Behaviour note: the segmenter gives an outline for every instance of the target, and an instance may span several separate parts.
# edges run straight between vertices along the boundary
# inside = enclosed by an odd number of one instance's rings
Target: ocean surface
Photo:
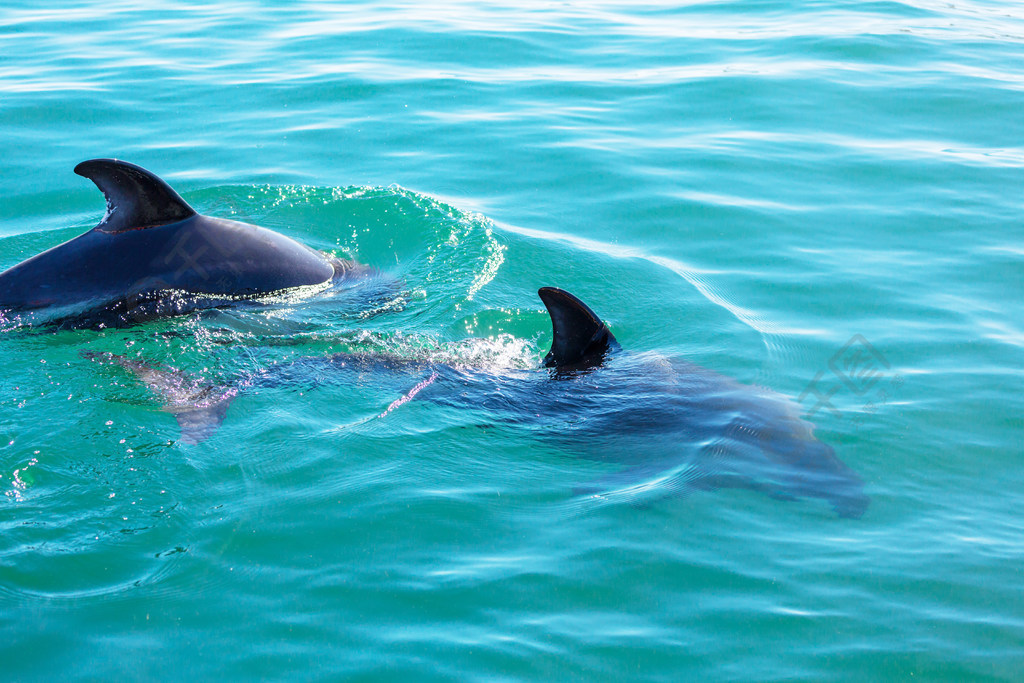
[[[260,224],[314,247],[377,267],[401,285],[387,297],[293,292],[266,302],[113,329],[55,330],[8,315],[0,328],[0,657],[3,680],[213,679],[538,681],[709,680],[1020,680],[1024,645],[1024,5],[990,1],[442,2],[62,2],[7,1],[0,12],[0,270],[92,228],[104,215],[103,195],[71,169],[86,158],[119,157],[158,173],[201,213]],[[536,293],[544,285],[572,291],[603,317],[629,357],[678,359],[784,396],[859,479],[870,502],[863,514],[841,516],[822,498],[674,483],[661,472],[628,473],[647,456],[671,461],[676,443],[652,428],[649,441],[621,440],[614,421],[595,419],[587,443],[573,444],[574,426],[523,427],[520,407],[431,399],[429,363],[476,368],[476,391],[537,370],[552,341],[551,322]],[[340,352],[413,359],[411,368],[307,369],[238,396],[210,438],[190,444],[158,394],[100,353],[119,354],[219,386],[262,371]]]

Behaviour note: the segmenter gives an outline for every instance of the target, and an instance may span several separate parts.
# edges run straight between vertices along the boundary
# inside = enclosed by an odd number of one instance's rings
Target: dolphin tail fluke
[[[238,387],[226,387],[200,381],[180,370],[161,366],[144,361],[110,353],[83,352],[82,356],[103,363],[116,364],[132,373],[164,402],[163,410],[174,414],[181,430],[180,443],[192,445],[200,443],[210,438],[221,425],[231,402],[238,393]]]
[[[103,232],[116,233],[124,231],[165,225],[181,221],[197,214],[165,181],[150,172],[134,164],[114,159],[96,159],[80,163],[74,168],[75,173],[93,181],[105,196],[107,203],[107,214],[96,228]]]
[[[593,311],[577,297],[563,290],[552,287],[543,287],[537,291],[551,318],[553,330],[553,340],[551,348],[544,360],[544,365],[559,370],[583,369],[600,365],[606,355],[621,348],[609,329]]]

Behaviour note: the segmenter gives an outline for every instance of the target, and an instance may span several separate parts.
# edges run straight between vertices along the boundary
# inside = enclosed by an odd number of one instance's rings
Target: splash
[[[472,301],[474,297],[480,290],[494,279],[505,259],[506,246],[498,243],[494,237],[492,225],[488,223],[484,232],[487,241],[485,248],[488,254],[482,268],[470,286],[466,296],[466,301]]]
[[[32,474],[28,470],[38,464],[38,458],[32,457],[25,466],[14,470],[11,476],[11,489],[5,493],[10,498],[17,502],[24,502],[24,492],[34,483]]]

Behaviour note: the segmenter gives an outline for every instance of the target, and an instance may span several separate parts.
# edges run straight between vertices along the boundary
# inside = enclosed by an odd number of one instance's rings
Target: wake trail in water
[[[778,336],[777,326],[751,310],[733,303],[719,293],[708,281],[706,275],[711,271],[705,271],[672,258],[650,255],[637,248],[610,244],[586,238],[500,223],[501,229],[531,238],[564,243],[588,252],[597,253],[619,259],[637,259],[646,261],[670,270],[682,278],[699,292],[709,302],[724,309],[737,319],[758,333],[771,354],[777,346],[773,339]]]

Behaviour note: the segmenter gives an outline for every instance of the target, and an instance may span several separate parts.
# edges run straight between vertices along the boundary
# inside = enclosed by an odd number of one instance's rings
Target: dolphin
[[[124,327],[147,320],[264,296],[298,287],[364,279],[380,274],[374,268],[321,253],[274,231],[241,222],[200,215],[163,180],[137,165],[114,159],[96,159],[77,164],[74,172],[93,181],[105,196],[108,210],[101,222],[90,231],[28,259],[0,273],[0,313],[45,312],[44,321],[60,327]]]
[[[563,290],[547,286],[538,291],[552,321],[553,340],[540,368],[499,372],[434,361],[430,358],[403,358],[384,354],[346,353],[304,358],[265,369],[223,388],[203,383],[180,371],[113,354],[86,354],[98,361],[116,364],[131,372],[162,397],[166,410],[176,414],[184,443],[199,443],[212,435],[223,421],[231,400],[248,388],[305,382],[314,384],[342,371],[398,373],[420,381],[376,417],[384,418],[395,408],[416,397],[463,410],[483,411],[485,421],[521,427],[582,457],[616,464],[617,469],[605,478],[577,487],[577,494],[602,495],[634,489],[654,488],[676,494],[724,488],[749,488],[779,499],[816,498],[826,500],[840,517],[860,518],[870,504],[861,479],[824,443],[815,438],[812,425],[800,418],[794,405],[776,393],[743,384],[695,364],[654,353],[625,353],[606,324],[583,301]]]

